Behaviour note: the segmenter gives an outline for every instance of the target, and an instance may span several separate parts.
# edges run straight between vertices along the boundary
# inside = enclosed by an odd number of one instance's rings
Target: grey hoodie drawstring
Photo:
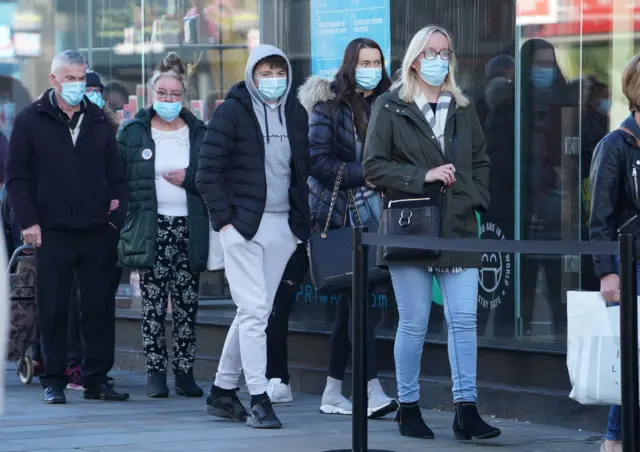
[[[281,125],[284,126],[282,115],[281,105],[279,105],[278,108],[279,120]]]
[[[265,126],[266,132],[267,144],[271,143],[270,142],[269,126],[268,121],[268,116],[266,104],[263,103],[264,115]]]

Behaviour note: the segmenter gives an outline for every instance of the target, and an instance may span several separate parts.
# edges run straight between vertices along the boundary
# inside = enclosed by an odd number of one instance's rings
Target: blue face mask
[[[62,89],[59,93],[62,98],[67,105],[71,106],[75,106],[79,104],[82,100],[85,94],[86,86],[86,82],[67,82],[65,83],[61,83]]]
[[[611,108],[611,105],[612,103],[610,99],[602,99],[600,103],[600,109],[602,113],[607,114],[608,114]]]
[[[544,89],[550,87],[554,83],[556,75],[555,68],[539,67],[532,67],[530,74],[530,79],[534,87],[540,89]]]
[[[420,75],[425,82],[431,86],[438,87],[443,84],[449,71],[449,60],[443,60],[440,56],[436,56],[436,58],[432,60],[428,60],[424,58],[420,59],[421,66],[420,71]]]
[[[369,91],[375,89],[378,85],[382,79],[382,68],[356,68],[356,83],[358,87],[364,90]]]
[[[262,97],[266,100],[272,102],[276,101],[286,92],[287,86],[288,81],[286,77],[280,77],[276,78],[258,78],[258,90]]]
[[[101,93],[97,91],[91,91],[87,96],[90,101],[96,105],[101,109],[104,107],[105,102]]]
[[[164,102],[156,100],[153,105],[153,108],[158,115],[166,122],[171,122],[177,118],[179,114],[182,109],[182,102]]]

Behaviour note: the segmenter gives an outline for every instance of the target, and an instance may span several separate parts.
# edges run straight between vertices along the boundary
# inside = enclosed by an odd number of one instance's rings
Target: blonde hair
[[[402,66],[397,74],[397,78],[391,87],[391,90],[398,90],[398,94],[401,99],[407,103],[412,102],[417,95],[421,92],[419,82],[420,75],[412,66],[419,54],[423,51],[429,40],[434,33],[442,34],[447,39],[452,55],[449,61],[449,71],[442,86],[442,90],[451,92],[452,96],[458,106],[465,107],[469,104],[469,100],[455,82],[456,58],[453,46],[453,41],[449,33],[443,28],[437,25],[429,25],[416,33],[410,43],[403,59]]]
[[[639,110],[640,106],[640,54],[637,54],[629,61],[622,75],[622,90],[624,95],[628,101],[630,111]]]

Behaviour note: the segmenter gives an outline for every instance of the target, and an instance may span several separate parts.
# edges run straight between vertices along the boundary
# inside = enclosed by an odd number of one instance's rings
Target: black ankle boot
[[[175,386],[176,394],[181,396],[192,397],[200,397],[203,395],[203,391],[196,383],[192,372],[185,373],[181,372],[174,372],[175,380]]]
[[[483,439],[497,438],[501,434],[500,430],[486,423],[479,415],[476,404],[472,402],[460,402],[454,404],[455,414],[453,424],[453,429],[456,439],[460,440]]]
[[[399,426],[400,435],[416,438],[427,439],[434,439],[435,436],[432,430],[425,424],[417,401],[414,403],[400,403],[400,405],[395,419]]]
[[[150,372],[148,375],[147,387],[148,397],[153,398],[168,398],[169,392],[167,385],[167,377],[166,373],[156,372]]]

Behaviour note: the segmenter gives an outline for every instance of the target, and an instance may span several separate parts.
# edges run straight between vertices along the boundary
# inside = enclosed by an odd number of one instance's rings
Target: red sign
[[[518,25],[526,25],[535,24],[552,23],[557,20],[557,0],[516,0],[516,21]]]
[[[612,33],[614,24],[614,14],[623,26],[624,31],[640,31],[640,22],[638,18],[640,14],[640,5],[636,6],[632,0],[622,3],[622,10],[614,9],[614,0],[571,0],[570,6],[559,18],[558,22],[543,25],[533,34],[538,37],[571,36],[606,34]]]

